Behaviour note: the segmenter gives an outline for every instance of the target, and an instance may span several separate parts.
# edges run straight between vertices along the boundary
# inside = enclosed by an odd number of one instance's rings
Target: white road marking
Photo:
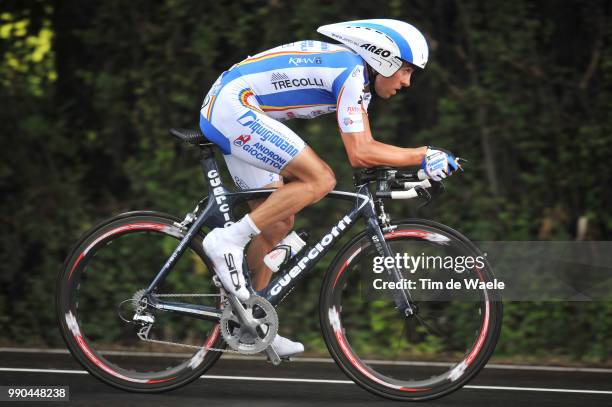
[[[199,378],[202,379],[235,380],[246,381],[262,381],[285,382],[313,383],[332,384],[354,384],[354,382],[347,380],[308,379],[298,378],[264,377],[236,376],[210,375],[204,375]],[[517,387],[495,386],[485,386],[467,385],[463,387],[468,389],[485,390],[522,391],[550,392],[563,393],[598,394],[612,395],[612,390],[608,391],[584,389],[543,388]],[[22,372],[45,373],[68,374],[88,374],[88,372],[81,370],[45,369],[21,368],[10,368],[0,367],[0,372]]]
[[[595,394],[608,394],[612,395],[612,391],[593,390],[577,389],[546,388],[517,387],[495,386],[485,386],[467,385],[463,388],[475,389],[498,390],[523,391],[549,392],[572,393]]]
[[[260,377],[238,376],[209,375],[200,376],[201,379],[209,379],[232,380],[255,381],[263,381],[286,382],[292,382],[315,383],[344,384],[356,384],[349,380],[314,379],[292,378],[268,377]]]
[[[88,372],[84,370],[78,370],[56,369],[46,369],[24,368],[8,368],[0,367],[0,372],[22,372],[43,373],[47,373],[70,374],[88,374]]]
[[[578,367],[549,366],[541,365],[522,365],[488,363],[484,369],[489,369],[518,370],[535,371],[568,372],[599,373],[612,373],[612,368]],[[190,353],[150,352],[117,351],[103,351],[102,354],[114,356],[136,356],[190,358],[194,355]],[[423,366],[425,367],[430,366],[438,367],[443,366],[452,366],[452,363],[421,361],[396,361],[374,360],[364,360],[365,363],[375,365]],[[27,353],[70,354],[67,349],[22,348],[8,347],[0,347],[0,352],[11,353]],[[333,359],[329,358],[301,357],[291,358],[291,362],[304,363],[335,363]],[[265,360],[264,356],[237,356],[226,354],[222,359],[237,360]]]

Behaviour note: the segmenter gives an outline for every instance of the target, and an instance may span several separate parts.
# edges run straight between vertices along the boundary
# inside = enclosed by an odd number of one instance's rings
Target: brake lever
[[[431,186],[431,190],[433,193],[433,195],[438,195],[444,192],[445,192],[445,187],[442,181],[434,181],[433,183],[430,179]]]
[[[417,209],[419,209],[428,205],[431,201],[433,199],[432,196],[427,189],[421,186],[414,187],[418,197],[425,199],[425,202],[417,207]]]

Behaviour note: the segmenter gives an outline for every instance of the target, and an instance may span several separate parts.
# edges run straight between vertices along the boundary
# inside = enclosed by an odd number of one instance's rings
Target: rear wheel
[[[163,311],[147,310],[154,319],[148,337],[158,341],[177,342],[191,346],[185,347],[141,340],[138,335],[143,325],[132,322],[140,291],[148,286],[185,234],[185,229],[178,226],[179,220],[169,215],[151,212],[135,212],[118,216],[92,228],[78,243],[67,259],[58,279],[56,306],[59,327],[70,352],[89,372],[106,383],[125,390],[141,392],[159,392],[177,388],[199,377],[218,360],[221,352],[207,351],[201,347],[221,348],[223,344],[218,322],[195,319]],[[177,298],[161,298],[165,300],[219,307],[221,296],[212,281],[213,272],[202,250],[202,235],[198,233],[155,293],[164,295],[171,294]]]
[[[482,369],[493,352],[501,329],[502,315],[501,299],[498,291],[470,286],[465,289],[465,280],[479,283],[493,282],[494,276],[485,258],[468,239],[446,226],[423,220],[409,220],[396,225],[395,229],[385,234],[385,240],[394,255],[394,263],[399,262],[404,279],[414,281],[413,289],[407,289],[417,309],[414,315],[401,315],[393,299],[398,290],[407,290],[403,286],[391,288],[386,272],[380,273],[382,261],[369,238],[363,233],[355,237],[338,255],[327,273],[322,287],[320,311],[321,326],[327,346],[332,356],[345,373],[366,390],[391,399],[416,401],[437,398],[460,388]],[[470,256],[481,261],[474,267],[457,272],[458,259],[454,264],[454,274],[433,259],[433,267],[425,262],[438,256],[460,258]],[[461,282],[463,289],[451,288],[448,283],[451,279]],[[408,267],[415,264],[412,258],[430,267]],[[443,282],[441,287],[431,282]]]

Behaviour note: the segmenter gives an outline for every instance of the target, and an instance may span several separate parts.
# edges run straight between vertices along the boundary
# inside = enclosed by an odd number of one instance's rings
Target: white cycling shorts
[[[284,167],[301,152],[306,145],[302,139],[284,124],[266,115],[260,107],[253,92],[243,79],[237,78],[226,84],[222,84],[222,75],[215,83],[205,98],[200,113],[200,126],[205,136],[220,147],[223,152],[226,163],[234,182],[240,189],[259,188],[279,180],[279,174]]]

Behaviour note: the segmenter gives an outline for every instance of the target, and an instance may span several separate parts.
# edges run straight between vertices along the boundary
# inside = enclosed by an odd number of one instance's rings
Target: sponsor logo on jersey
[[[248,135],[241,135],[234,140],[233,144],[240,147],[249,142],[251,138],[251,136],[247,134]]]
[[[258,160],[277,169],[281,169],[288,161],[272,150],[261,143],[258,142],[253,145],[244,145],[242,148],[249,154]],[[286,142],[284,142],[281,149],[293,157],[298,151],[296,148]]]
[[[360,108],[356,106],[347,106],[347,112],[350,114],[359,114],[360,112]]]
[[[251,146],[245,142],[241,148],[259,160],[276,168],[280,169],[286,164],[287,160],[283,158],[267,147],[263,143],[269,144],[273,145],[293,158],[299,151],[295,146],[260,120],[253,111],[248,111],[236,120],[237,122],[250,130],[251,134],[258,134],[260,138],[257,143]]]
[[[253,91],[249,88],[245,89],[243,89],[239,94],[239,99],[242,104],[250,108],[258,110],[258,105]]]
[[[325,87],[324,81],[320,78],[298,78],[290,79],[287,74],[274,72],[271,76],[271,84],[273,85],[275,90],[283,89],[287,89],[297,87],[314,87]]]
[[[366,43],[366,44],[361,45],[361,47],[374,54],[379,55],[386,58],[390,56],[391,52],[382,48],[379,48],[374,45]]]
[[[290,57],[287,63],[297,66],[304,64],[319,64],[323,63],[321,57]]]
[[[312,40],[304,40],[306,41],[301,41],[300,44],[301,51],[307,51],[312,48],[314,47],[314,41]]]
[[[285,73],[273,72],[271,75],[271,80],[272,82],[288,80],[290,79],[288,75]]]
[[[249,126],[257,120],[257,117],[255,113],[249,110],[236,120],[236,121],[243,126],[247,127]]]
[[[329,112],[325,110],[316,110],[308,111],[306,108],[305,110],[294,112],[287,112],[285,116],[289,119],[296,118],[307,119],[311,119],[323,114],[327,114]]]
[[[351,118],[345,117],[343,120],[344,125],[347,126],[351,126],[355,125],[358,126],[362,126],[363,124],[363,120],[359,119],[352,120]]]
[[[237,122],[243,126],[248,128],[251,134],[258,134],[260,137],[260,141],[264,142],[268,140],[278,146],[280,142],[281,143],[286,139],[277,133],[277,132],[260,120],[254,112],[250,110],[237,119]]]

